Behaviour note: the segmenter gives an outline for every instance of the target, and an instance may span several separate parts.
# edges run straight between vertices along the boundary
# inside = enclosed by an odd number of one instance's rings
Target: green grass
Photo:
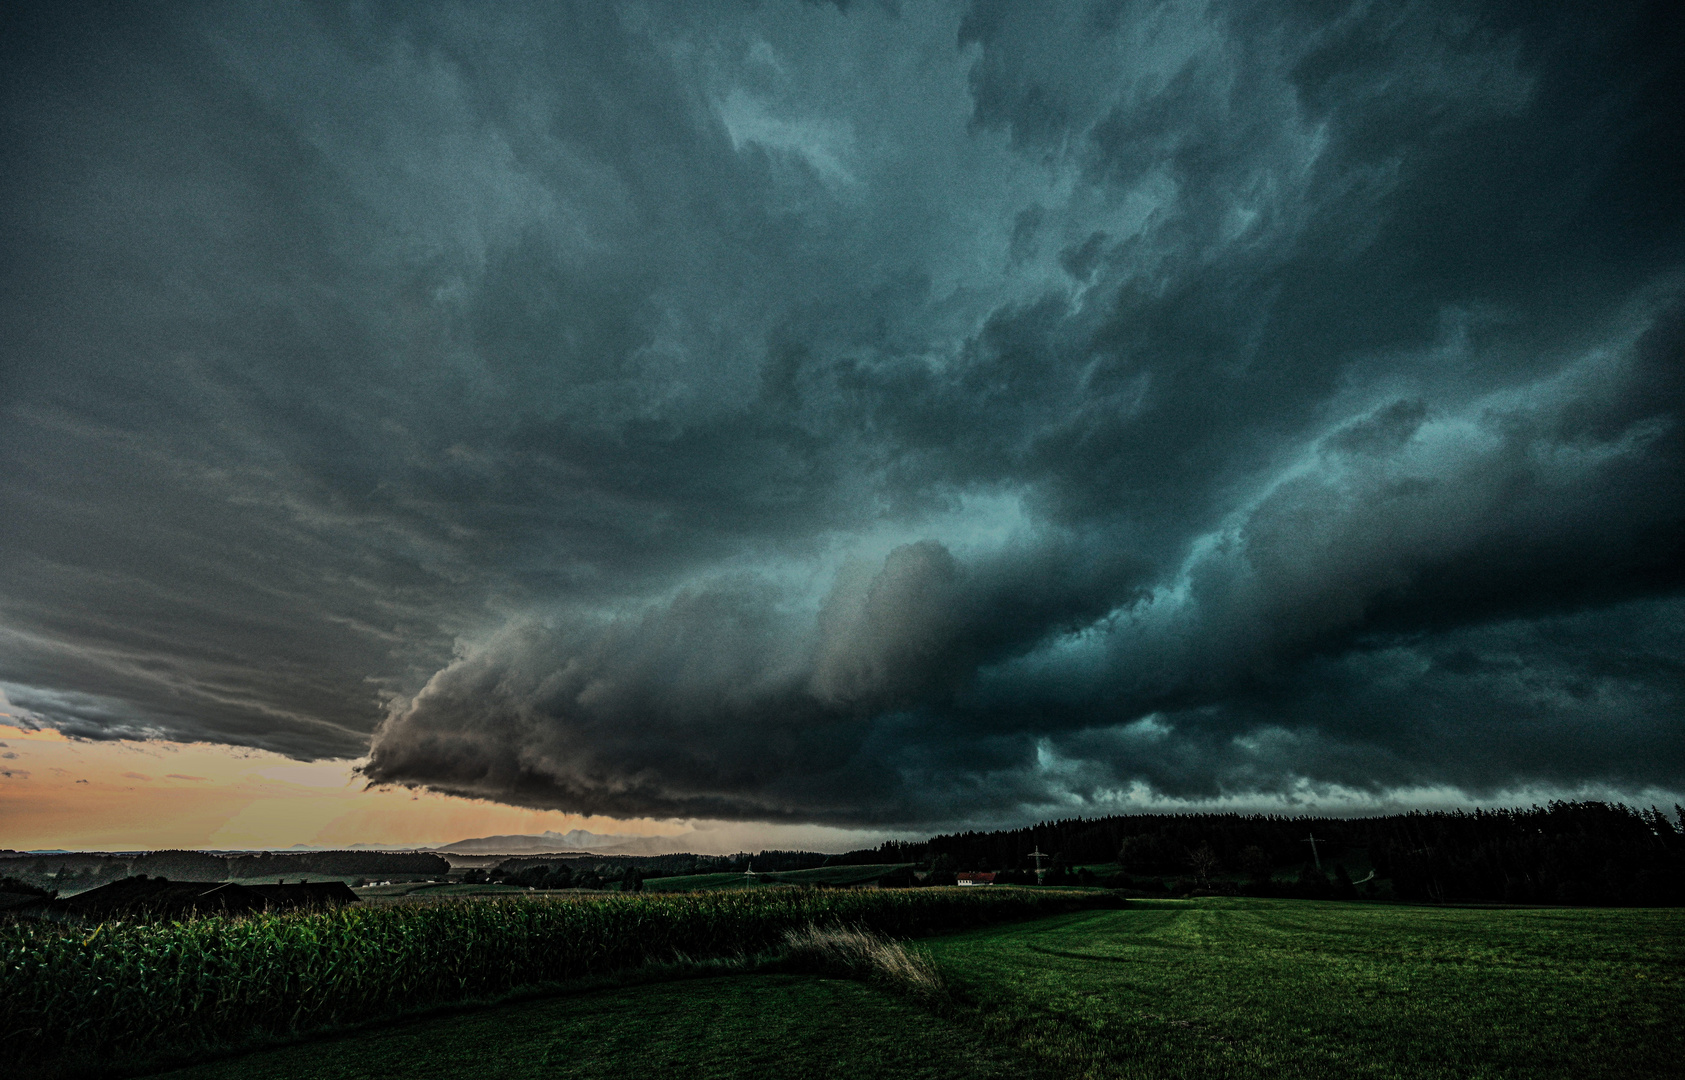
[[[785,888],[677,895],[582,894],[507,898],[441,898],[435,903],[353,907],[334,912],[203,919],[179,924],[107,924],[92,932],[36,923],[0,928],[0,1069],[53,1071],[191,1052],[263,1038],[338,1027],[448,1003],[496,998],[521,988],[601,977],[646,966],[764,953],[777,947],[785,931],[812,923],[857,925],[902,938],[1107,903],[1106,899],[1024,890],[918,890],[822,891]]]
[[[865,1076],[895,1080],[934,1080],[951,1077],[1003,1078],[1025,1076],[1021,1062],[980,1045],[968,1028],[915,1008],[877,988],[851,981],[775,974],[702,979],[603,991],[488,1009],[471,1015],[415,1021],[346,1037],[265,1051],[169,1073],[170,1080],[351,1080],[497,1077],[595,1080],[611,1076],[711,1078],[752,1077],[768,1080]]]
[[[1680,1007],[1685,1001],[1685,912],[1674,910],[1560,910],[1442,909],[1270,900],[1133,901],[1129,910],[1083,914],[935,939],[927,944],[947,978],[967,998],[966,1016],[993,1043],[1032,1055],[1058,1075],[1104,1077],[1501,1078],[1677,1077],[1685,1057]]]
[[[289,884],[300,881],[319,882],[343,882],[349,885],[360,879],[367,879],[367,875],[315,873],[290,872],[249,877],[225,878],[224,880],[246,885],[261,884],[273,884],[279,880]],[[427,880],[424,878],[416,878],[413,882],[408,878],[389,875],[380,879],[394,881],[395,884],[414,884]]]
[[[525,894],[531,890],[494,883],[439,882],[435,883],[419,882],[374,886],[366,886],[353,889],[359,899],[372,900],[382,900],[416,898],[432,898],[450,896],[484,896]]]
[[[824,867],[774,874],[780,882],[794,884],[829,884],[835,886],[843,886],[868,882],[882,877],[886,874],[912,864],[877,864],[873,865]]]
[[[1264,900],[1135,901],[1128,909],[1091,911],[925,939],[918,946],[933,955],[956,997],[931,1009],[873,986],[807,976],[744,975],[623,988],[444,1017],[254,1054],[173,1074],[179,1080],[260,1076],[304,1080],[399,1076],[605,1076],[622,1070],[704,1078],[868,1075],[890,1077],[1199,1078],[1412,1080],[1441,1078],[1643,1080],[1678,1077],[1685,1057],[1685,910],[1454,909]]]
[[[757,876],[754,886],[770,884],[795,884],[844,886],[866,883],[909,864],[877,864],[873,865],[822,867],[796,871],[769,873],[763,878]],[[743,873],[715,873],[646,879],[644,889],[652,891],[706,891],[752,887]]]
[[[644,883],[645,891],[681,892],[717,890],[748,887],[743,873],[711,873],[705,874],[684,875],[647,879]]]

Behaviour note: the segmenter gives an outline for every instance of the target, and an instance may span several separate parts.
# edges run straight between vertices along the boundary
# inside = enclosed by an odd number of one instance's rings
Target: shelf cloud
[[[42,6],[5,17],[0,306],[0,686],[10,714],[81,737],[210,740],[309,758],[361,757],[369,780],[579,813],[906,827],[1101,811],[1146,800],[1372,799],[1407,791],[1685,790],[1685,433],[1685,26],[1674,4],[1098,3],[1045,8],[979,4]]]

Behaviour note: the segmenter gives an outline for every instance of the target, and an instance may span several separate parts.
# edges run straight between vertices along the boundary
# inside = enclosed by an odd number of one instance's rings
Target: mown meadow
[[[873,1076],[885,1080],[955,1077],[1290,1080],[1660,1080],[1679,1077],[1685,1056],[1685,914],[1676,909],[1477,909],[1215,898],[1134,902],[1125,910],[1078,912],[929,938],[914,947],[947,984],[940,1000],[904,992],[887,983],[762,972],[589,992],[359,1032],[325,1042],[260,1052],[171,1074],[173,1080],[336,1080],[473,1076],[567,1080],[626,1074],[705,1078]]]
[[[0,1071],[49,1075],[152,1060],[305,1032],[318,1032],[442,1004],[492,1000],[516,991],[662,965],[678,970],[698,962],[776,952],[788,932],[812,925],[853,926],[900,939],[1117,903],[1105,895],[1054,891],[760,889],[683,895],[591,895],[465,899],[422,905],[354,907],[330,913],[204,919],[166,924],[110,923],[91,930],[25,923],[0,929]]]
[[[1685,910],[1672,909],[1475,908],[1214,898],[1185,901],[1133,900],[1126,911],[1079,913],[1036,922],[956,934],[921,943],[964,1002],[964,1020],[990,1045],[1034,1059],[1047,1076],[1113,1078],[1304,1078],[1308,1080],[1450,1080],[1456,1078],[1659,1080],[1685,1075]]]

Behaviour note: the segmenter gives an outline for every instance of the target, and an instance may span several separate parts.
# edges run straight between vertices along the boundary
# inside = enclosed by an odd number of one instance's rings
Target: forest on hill
[[[1151,894],[1201,891],[1266,896],[1387,896],[1401,900],[1613,905],[1685,905],[1685,807],[1666,811],[1582,800],[1514,809],[1411,813],[1363,818],[1224,814],[1144,814],[1053,820],[1018,829],[950,833],[915,842],[894,841],[844,854],[778,850],[724,854],[516,856],[469,877],[544,888],[618,886],[632,873],[638,878],[719,873],[777,874],[829,866],[910,864],[907,884],[949,883],[954,872],[997,871],[1002,882],[1035,883],[1033,851],[1043,853],[1044,884],[1104,884]],[[446,877],[447,860],[427,852],[338,851],[228,854],[184,851],[146,853],[5,853],[0,872],[34,886],[69,892],[139,873],[190,881],[281,878],[308,874],[347,877]]]
[[[141,874],[173,880],[206,882],[316,876],[355,878],[444,876],[451,870],[448,861],[434,853],[345,850],[223,853],[188,850],[160,850],[135,853],[68,852],[60,853],[7,853],[0,857],[0,874],[37,886],[67,893]]]
[[[1405,900],[1634,905],[1685,905],[1685,808],[1676,806],[1674,818],[1657,808],[1641,809],[1593,800],[1512,809],[1412,813],[1364,818],[1222,814],[1131,815],[1055,820],[1019,829],[945,834],[917,843],[892,842],[844,855],[835,861],[866,863],[910,862],[925,866],[948,865],[961,870],[1022,871],[1034,865],[1030,853],[1038,849],[1064,866],[1117,863],[1124,878],[1208,878],[1226,874],[1229,886],[1253,895],[1281,895],[1278,873],[1311,870],[1361,863],[1391,883],[1392,895]]]

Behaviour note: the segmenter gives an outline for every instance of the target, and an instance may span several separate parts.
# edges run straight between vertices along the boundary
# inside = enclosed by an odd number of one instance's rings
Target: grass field
[[[1135,901],[1127,911],[1086,914],[932,940],[928,946],[948,976],[970,999],[968,1016],[992,1043],[1032,1054],[1061,1076],[1466,1078],[1679,1077],[1685,1056],[1685,913],[1675,909],[1455,909],[1265,900]]]
[[[171,1080],[326,1080],[501,1078],[567,1080],[622,1076],[787,1080],[857,1076],[896,1080],[937,1080],[961,1075],[986,1079],[1026,1076],[1014,1057],[981,1045],[968,1027],[917,1008],[880,989],[852,981],[776,974],[690,980],[601,991],[489,1009],[446,1019],[416,1020],[344,1038],[265,1051],[169,1073]]]
[[[757,877],[754,884],[797,884],[845,886],[872,881],[910,864],[878,864],[870,865],[823,867],[769,874]],[[650,891],[707,891],[746,887],[746,875],[741,873],[714,873],[647,879],[643,887]]]
[[[406,882],[387,885],[365,886],[353,889],[360,900],[371,901],[438,898],[444,897],[516,895],[528,893],[527,889],[493,883],[429,882]]]
[[[610,990],[421,1021],[250,1055],[173,1074],[178,1080],[268,1076],[300,1080],[400,1076],[600,1076],[626,1068],[705,1078],[864,1075],[889,1077],[1030,1076],[1069,1078],[1541,1078],[1678,1078],[1685,1055],[1685,912],[1675,910],[1457,909],[1284,901],[1209,899],[1135,902],[1127,910],[1086,912],[926,939],[955,996],[932,1010],[878,987],[807,976],[743,975]]]

